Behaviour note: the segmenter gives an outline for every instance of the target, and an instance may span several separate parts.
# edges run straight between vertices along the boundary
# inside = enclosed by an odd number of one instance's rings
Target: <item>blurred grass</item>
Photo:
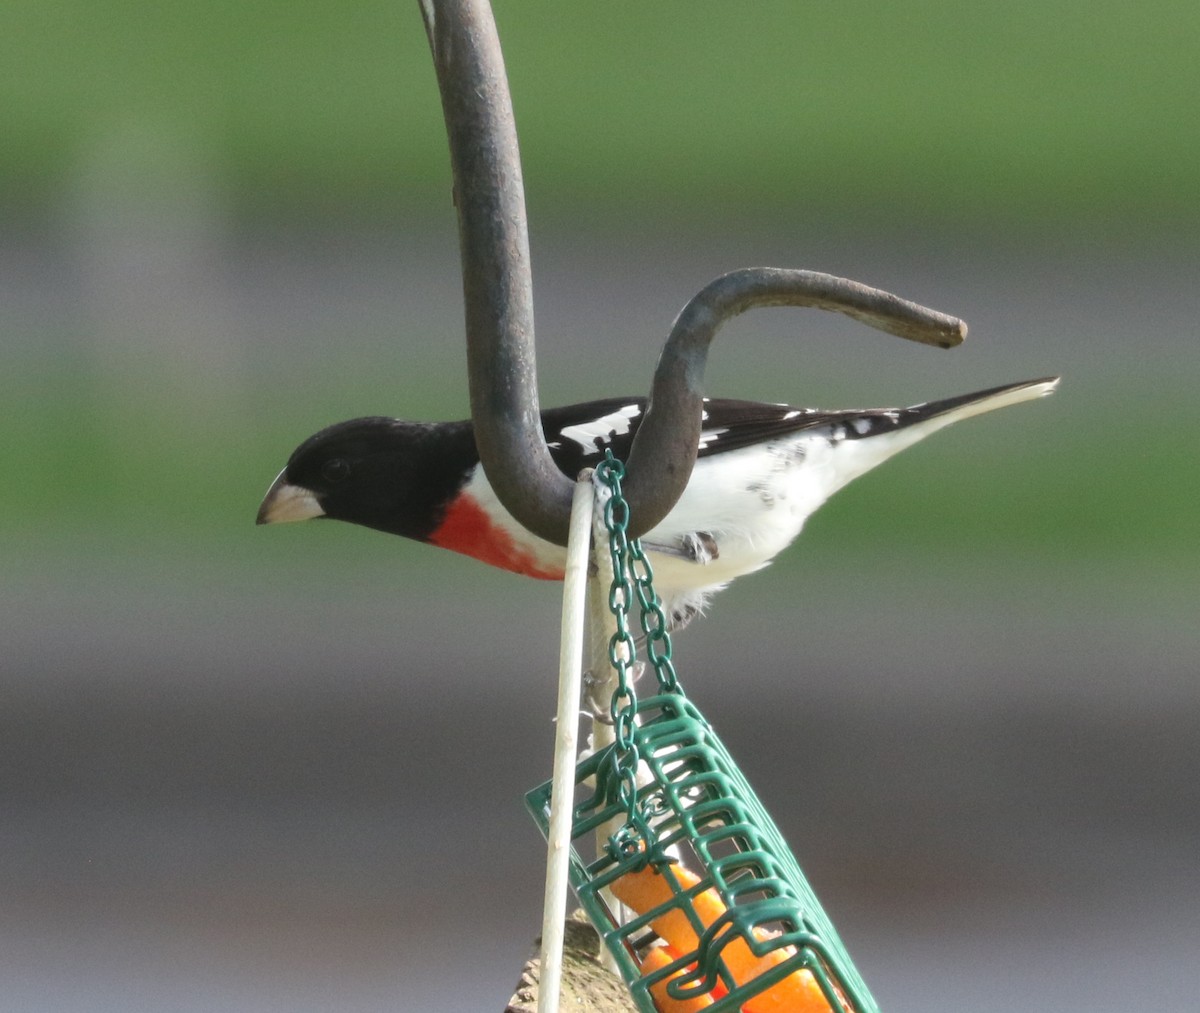
[[[1200,175],[1200,132],[1187,112],[1200,92],[1200,6],[1179,0],[1133,5],[1044,0],[967,7],[938,0],[899,5],[759,3],[745,6],[665,2],[628,9],[499,1],[497,15],[511,76],[532,204],[548,221],[568,207],[576,214],[688,211],[690,215],[775,217],[784,208],[802,208],[806,221],[836,218],[844,225],[976,223],[1044,232],[1061,221],[1111,236],[1193,227],[1199,218],[1194,182]],[[388,216],[408,207],[444,202],[448,180],[440,111],[422,27],[414,3],[216,2],[197,7],[114,0],[101,5],[10,0],[0,34],[0,198],[14,215],[53,205],[92,146],[134,122],[196,144],[209,153],[228,202],[244,216]]]

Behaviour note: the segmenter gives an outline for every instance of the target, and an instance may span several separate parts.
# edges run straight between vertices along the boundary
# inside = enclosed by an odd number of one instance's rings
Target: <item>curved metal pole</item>
[[[678,316],[656,367],[648,410],[637,431],[626,467],[623,493],[630,506],[630,538],[647,532],[666,516],[686,484],[695,461],[702,420],[702,384],[709,346],[723,322],[749,309],[762,306],[811,307],[843,313],[871,327],[917,342],[947,349],[962,343],[968,329],[963,321],[853,281],[811,271],[759,267],[742,269],[716,278],[687,303]]]
[[[532,287],[523,188],[515,125],[497,32],[488,0],[419,0],[433,54],[448,134],[460,230],[472,418],[482,466],[501,503],[530,531],[561,546],[567,543],[573,483],[553,464],[540,424],[534,346]],[[701,425],[703,375],[709,344],[724,320],[756,306],[807,306],[845,313],[870,326],[913,340],[944,348],[959,344],[967,331],[963,322],[852,281],[808,271],[753,268],[733,272],[710,283],[682,309],[662,353],[654,377],[650,406],[631,449],[624,492],[630,507],[630,537],[641,535],[661,521],[681,495],[694,465]]]
[[[532,287],[523,186],[516,131],[501,49],[488,0],[420,0],[441,94],[449,144],[459,222],[468,351],[469,388],[474,431],[483,468],[500,501],[519,522],[534,533],[560,545],[566,545],[574,484],[555,466],[541,430],[536,376]]]

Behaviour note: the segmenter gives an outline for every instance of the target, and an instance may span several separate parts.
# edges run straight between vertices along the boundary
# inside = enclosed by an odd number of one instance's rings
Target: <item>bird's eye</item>
[[[350,472],[350,465],[345,459],[339,458],[332,458],[323,464],[321,470],[322,475],[328,482],[338,482],[349,476]]]

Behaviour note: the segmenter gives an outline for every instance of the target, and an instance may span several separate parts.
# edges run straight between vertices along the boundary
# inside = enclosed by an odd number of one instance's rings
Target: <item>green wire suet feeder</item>
[[[725,747],[676,681],[664,618],[653,591],[651,571],[637,541],[626,539],[627,511],[620,489],[622,466],[611,457],[596,470],[600,485],[611,493],[604,507],[614,577],[608,601],[617,625],[608,653],[618,677],[611,708],[616,741],[576,765],[576,791],[583,798],[573,809],[569,878],[577,897],[613,957],[640,1011],[657,1013],[656,998],[679,1008],[756,1013],[827,1011],[834,1013],[878,1013],[878,1008],[782,836]],[[635,593],[641,607],[641,626],[658,686],[658,694],[638,702],[629,683],[635,651],[627,620]],[[527,794],[527,805],[544,834],[549,828],[551,789],[549,781]],[[614,898],[640,896],[631,918]]]

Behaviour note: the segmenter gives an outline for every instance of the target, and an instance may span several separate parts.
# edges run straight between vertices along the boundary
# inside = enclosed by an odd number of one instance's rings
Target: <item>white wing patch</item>
[[[709,430],[705,430],[701,432],[698,443],[698,449],[704,449],[721,435],[729,432],[728,427],[719,427]]]
[[[624,435],[630,431],[631,420],[642,414],[640,407],[634,403],[592,421],[565,427],[560,431],[560,436],[577,444],[584,453],[595,453],[615,435]]]

